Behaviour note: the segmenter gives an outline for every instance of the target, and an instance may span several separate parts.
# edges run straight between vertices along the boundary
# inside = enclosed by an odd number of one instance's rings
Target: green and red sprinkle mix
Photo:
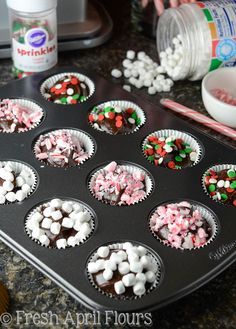
[[[236,170],[232,168],[230,169],[225,169],[217,172],[211,169],[206,173],[204,180],[205,185],[208,192],[212,199],[227,204],[231,204],[235,206],[236,208]]]
[[[198,157],[196,150],[193,150],[188,143],[187,143],[182,139],[175,136],[161,137],[157,137],[154,135],[152,135],[147,138],[147,142],[143,148],[145,154],[150,162],[157,166],[162,166],[166,167],[170,169],[181,169],[188,166],[192,166]]]
[[[116,105],[113,106],[107,106],[103,108],[99,107],[94,107],[89,115],[88,119],[91,124],[96,128],[100,130],[105,131],[110,134],[119,134],[132,131],[141,124],[141,120],[136,111],[132,107],[126,108]]]

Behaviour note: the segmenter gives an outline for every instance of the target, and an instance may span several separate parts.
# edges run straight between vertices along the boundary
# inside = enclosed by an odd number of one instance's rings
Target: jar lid
[[[7,0],[7,3],[8,7],[14,10],[21,12],[31,13],[40,12],[46,11],[56,7],[57,5],[57,0],[20,0],[22,1],[16,0]]]

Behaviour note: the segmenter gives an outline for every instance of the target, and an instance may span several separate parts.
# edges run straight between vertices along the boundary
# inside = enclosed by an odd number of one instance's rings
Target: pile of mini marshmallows
[[[73,247],[80,244],[85,241],[92,231],[93,225],[91,214],[77,202],[71,201],[64,201],[60,199],[54,199],[49,202],[39,206],[31,213],[26,222],[26,227],[28,230],[31,237],[39,242],[44,246],[48,247],[53,241],[58,249],[64,249],[69,246]],[[74,231],[73,235],[69,236],[67,239],[63,237],[57,239],[58,235],[63,235],[63,232],[69,229],[73,229]]]
[[[88,273],[95,274],[102,270],[104,279],[107,281],[111,280],[117,271],[122,277],[122,279],[114,283],[114,289],[117,295],[124,294],[127,288],[132,287],[134,295],[140,296],[146,293],[145,283],[153,283],[156,279],[158,268],[158,266],[152,257],[147,254],[147,249],[142,246],[135,246],[129,242],[124,242],[120,251],[113,251],[113,248],[109,246],[104,246],[97,249],[96,256],[96,260],[88,262]]]
[[[134,50],[128,50],[126,54],[126,59],[123,60],[122,65],[123,66],[122,71],[118,69],[114,69],[111,71],[111,75],[116,78],[120,78],[123,76],[129,81],[129,85],[124,85],[123,88],[128,91],[132,91],[130,85],[134,86],[139,89],[145,86],[148,90],[148,94],[153,95],[159,92],[169,92],[174,84],[173,80],[175,81],[179,80],[182,76],[182,71],[183,53],[182,37],[183,36],[179,35],[172,40],[173,48],[169,47],[164,51],[160,53],[160,58],[161,64],[159,65],[150,58],[145,52],[141,51],[136,54]]]
[[[23,169],[19,172],[15,172],[13,166],[9,163],[4,164],[0,163],[0,179],[1,183],[0,190],[0,204],[5,204],[3,203],[8,202],[23,201],[27,197],[30,192],[32,188],[34,183],[34,179],[31,173]]]

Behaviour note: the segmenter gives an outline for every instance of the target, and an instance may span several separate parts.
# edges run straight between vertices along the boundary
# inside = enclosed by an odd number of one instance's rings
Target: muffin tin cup
[[[130,301],[140,299],[144,296],[145,296],[157,288],[161,281],[162,274],[162,266],[160,261],[156,255],[154,251],[152,251],[148,248],[145,246],[147,250],[147,256],[151,256],[152,260],[157,266],[156,276],[156,280],[152,283],[151,287],[147,290],[145,294],[141,296],[136,296],[130,297],[119,295],[121,296],[114,296],[113,294],[105,292],[97,286],[93,279],[92,274],[87,271],[86,270],[88,278],[92,286],[103,295],[110,298],[114,299],[123,300],[128,300]],[[123,249],[123,244],[122,242],[118,242],[116,243],[105,245],[113,249]],[[90,257],[87,263],[96,261],[98,258],[98,256],[95,251]],[[139,245],[137,244],[139,243],[135,244],[133,245]]]
[[[200,204],[194,201],[190,200],[180,200],[176,201],[166,202],[159,205],[154,209],[149,217],[148,222],[149,228],[152,235],[160,242],[164,245],[168,247],[170,247],[177,250],[186,251],[199,250],[204,248],[214,241],[216,237],[219,232],[220,226],[219,228],[219,223],[217,217],[211,210]],[[157,234],[152,228],[150,222],[154,213],[157,209],[157,208],[161,206],[165,206],[172,203],[177,203],[182,202],[186,201],[190,203],[194,210],[198,210],[202,216],[207,222],[210,226],[212,231],[211,230],[212,235],[210,239],[203,245],[199,247],[195,247],[191,249],[179,248],[177,248],[171,245],[166,241],[161,239]]]
[[[188,166],[178,170],[181,170],[190,167],[196,166],[199,163],[203,156],[203,148],[199,141],[193,136],[187,133],[181,131],[169,129],[162,129],[164,130],[159,130],[148,135],[144,140],[142,144],[142,151],[144,156],[148,161],[149,162],[153,164],[151,161],[149,161],[144,149],[145,146],[148,142],[148,138],[153,136],[158,138],[163,137],[175,136],[175,137],[179,139],[179,138],[183,140],[184,142],[189,144],[193,151],[197,153],[197,159],[193,162],[191,166]]]
[[[232,206],[234,205],[227,204],[217,199],[212,198],[209,193],[205,184],[205,179],[207,175],[207,171],[208,173],[210,169],[211,170],[218,172],[224,170],[234,169],[236,172],[236,165],[230,164],[218,164],[220,165],[215,165],[211,167],[206,171],[202,177],[202,186],[204,191],[208,196],[210,199],[222,205],[228,206]]]
[[[13,202],[7,201],[3,204],[1,204],[1,206],[3,205],[16,203],[21,202],[23,202],[33,194],[37,187],[38,183],[38,176],[35,170],[30,166],[19,161],[18,160],[14,161],[8,160],[10,161],[0,161],[0,167],[4,166],[8,164],[16,174],[20,173],[23,169],[24,170],[28,173],[31,178],[31,188],[26,198],[22,201],[17,201],[17,200]]]
[[[2,133],[12,134],[10,133],[23,133],[31,130],[37,127],[42,121],[45,115],[44,111],[39,105],[32,101],[27,99],[21,98],[12,99],[10,98],[11,101],[18,105],[26,108],[32,111],[39,111],[41,112],[41,116],[39,120],[31,125],[29,128],[24,128],[20,131],[11,132],[10,130],[4,130],[0,131],[0,135]]]
[[[47,100],[47,98],[44,94],[46,93],[46,88],[50,88],[61,79],[65,78],[65,76],[74,76],[80,80],[80,81],[85,83],[88,87],[89,91],[89,95],[84,99],[76,104],[73,105],[77,105],[86,101],[94,94],[95,90],[95,86],[92,80],[86,76],[86,75],[75,72],[66,72],[64,73],[60,73],[52,76],[48,78],[41,84],[40,88],[40,92],[43,97]],[[56,104],[59,105],[72,105],[70,104]]]
[[[146,199],[148,198],[152,191],[154,186],[152,177],[151,176],[147,171],[134,164],[127,164],[124,162],[120,162],[118,161],[117,163],[122,169],[127,171],[131,174],[135,173],[139,169],[145,176],[146,196],[144,197],[130,205],[125,204],[121,205],[117,204],[116,206],[131,206],[140,203]],[[94,197],[97,200],[105,204],[110,205],[112,206],[109,201],[105,200],[99,200],[94,193],[93,190],[92,186],[100,173],[105,174],[107,170],[103,169],[107,166],[105,164],[105,166],[99,169],[93,173],[90,177],[88,187],[90,191],[90,192]]]
[[[136,104],[130,101],[122,100],[111,100],[113,101],[108,101],[100,104],[96,106],[95,107],[99,109],[103,109],[105,107],[109,106],[113,107],[114,106],[118,106],[122,108],[122,110],[127,108],[131,108],[134,109],[141,121],[139,125],[136,128],[129,132],[123,133],[119,133],[116,135],[128,135],[136,132],[145,124],[146,120],[146,116],[144,111]],[[99,128],[98,125],[94,125],[94,124],[90,122],[90,125],[97,131],[105,133],[109,135],[114,135],[114,134]],[[92,111],[88,112],[91,113],[92,113]]]
[[[32,237],[31,233],[27,226],[27,221],[31,219],[34,214],[39,211],[42,206],[48,206],[50,202],[52,199],[47,202],[45,202],[38,204],[35,208],[31,209],[27,216],[26,215],[25,223],[24,228],[25,226],[25,231],[29,238],[36,243],[41,246],[45,248],[50,249],[64,250],[65,249],[60,249],[56,247],[52,247],[43,245],[40,241]],[[83,244],[93,235],[95,228],[95,217],[96,217],[92,210],[85,204],[82,202],[76,200],[72,200],[68,198],[63,198],[60,200],[65,201],[71,201],[75,202],[81,206],[82,206],[83,210],[86,210],[91,216],[91,232],[87,235],[85,239],[78,244],[74,246],[67,246],[66,249],[71,248],[77,247]]]
[[[73,139],[77,139],[84,147],[87,154],[87,156],[85,159],[81,160],[81,162],[72,166],[68,166],[65,168],[79,166],[81,165],[88,160],[94,155],[95,151],[95,143],[93,139],[86,133],[77,129],[55,129],[57,130],[52,130],[47,133],[43,134],[44,137],[49,137],[51,133],[60,131],[64,131],[70,133]],[[34,145],[33,150],[35,156],[37,160],[46,165],[49,166],[56,168],[64,168],[59,166],[58,166],[50,164],[48,162],[38,159],[36,155],[37,153],[37,148],[40,147],[40,139],[39,141],[40,135]]]

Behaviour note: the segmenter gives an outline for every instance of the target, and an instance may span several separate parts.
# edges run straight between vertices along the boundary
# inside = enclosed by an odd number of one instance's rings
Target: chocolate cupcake
[[[40,89],[41,93],[48,101],[53,102],[57,104],[62,104],[66,105],[71,104],[77,104],[86,101],[94,92],[94,85],[92,81],[87,77],[81,74],[77,73],[64,73],[62,74],[58,74],[49,78],[42,84]]]
[[[90,179],[89,186],[90,191],[94,197],[100,201],[113,206],[116,205],[120,206],[123,205],[132,205],[142,201],[148,197],[152,190],[153,186],[152,180],[150,176],[147,172],[140,168],[135,165],[127,164],[120,165],[113,161],[103,168],[100,169],[93,174]]]
[[[34,148],[34,153],[37,159],[46,164],[55,167],[61,167],[65,168],[82,164],[84,162],[90,158],[94,153],[94,144],[91,138],[85,133],[81,131],[74,129],[58,129],[50,132],[46,134],[41,135],[36,142]]]
[[[227,205],[232,205],[236,207],[236,165],[219,165],[211,168],[204,174],[203,179],[203,184],[205,192],[214,200]]]
[[[52,199],[51,201],[41,204],[31,211],[26,220],[25,225],[27,234],[36,242],[46,247],[53,248],[64,249],[67,247],[73,247],[81,244],[85,242],[91,234],[94,229],[94,216],[88,207],[77,201],[57,199]]]
[[[123,135],[132,133],[138,130],[145,122],[145,115],[142,109],[135,104],[131,102],[125,101],[110,101],[99,105],[93,108],[88,117],[88,119],[93,128],[98,130],[112,135],[123,134]]]
[[[0,164],[0,204],[5,204],[9,203],[20,202],[24,200],[32,194],[36,187],[37,183],[37,176],[34,170],[29,166],[17,161],[1,161]]]
[[[0,99],[0,132],[7,133],[19,133],[28,131],[34,128],[39,124],[43,117],[44,113],[40,106],[33,102],[28,100],[22,99]]]
[[[157,166],[161,166],[170,169],[182,169],[187,167],[191,167],[195,165],[199,162],[201,158],[202,150],[200,144],[191,136],[185,133],[179,131],[171,130],[160,130],[149,135],[144,141],[142,147],[143,152],[148,161]]]
[[[195,203],[191,203],[187,201],[183,201],[178,203],[169,203],[161,205],[152,213],[149,222],[150,229],[154,236],[165,245],[173,247],[177,249],[188,250],[200,248],[211,242],[214,238],[217,232],[217,224],[214,215],[204,207]]]
[[[88,275],[92,285],[102,293],[110,297],[125,299],[134,299],[139,298],[148,293],[156,287],[160,281],[161,267],[159,260],[154,254],[146,248],[140,245],[135,245],[130,242],[123,243],[118,243],[99,247],[89,260],[87,266]]]

